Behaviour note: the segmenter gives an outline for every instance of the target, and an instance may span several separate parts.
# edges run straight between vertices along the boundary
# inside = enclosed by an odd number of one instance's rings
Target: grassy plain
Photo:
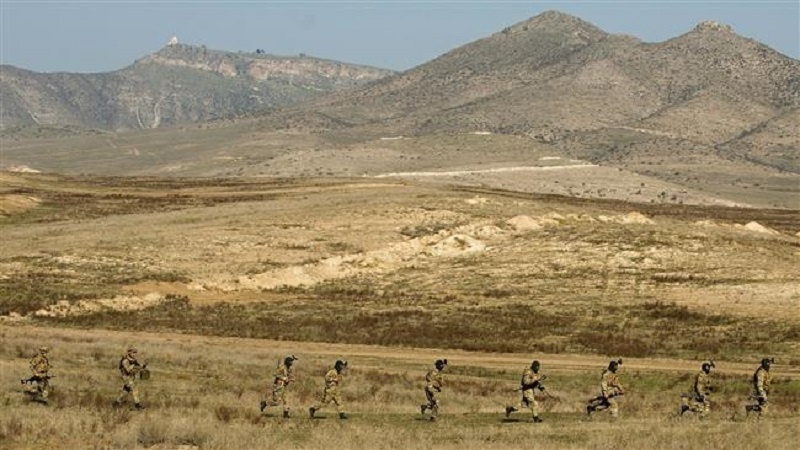
[[[800,257],[797,211],[617,202],[370,179],[177,179],[93,177],[3,173],[1,181],[0,329],[4,406],[0,416],[1,445],[13,448],[257,448],[275,445],[305,449],[334,443],[342,448],[514,448],[524,445],[539,448],[743,448],[764,444],[771,448],[790,448],[796,442],[800,369],[800,283],[796,268]],[[502,421],[502,405],[516,400],[512,390],[521,371],[534,357],[540,359],[561,402],[545,403],[545,425]],[[119,386],[114,367],[120,352],[130,343],[139,346],[153,365],[157,377],[144,387],[149,409],[141,414],[109,408]],[[604,416],[587,423],[581,414],[583,402],[595,393],[599,373],[610,357],[624,357],[630,394],[623,401],[624,420],[611,424]],[[257,414],[258,394],[278,360],[287,353],[300,354],[298,382],[291,393],[300,413],[289,421]],[[340,356],[353,362],[345,393],[353,420],[308,420],[303,412],[319,393],[322,370]],[[719,361],[718,391],[713,416],[705,423],[674,417],[679,397],[704,359]],[[57,386],[51,407],[24,404],[17,388],[31,352],[41,344],[52,345]],[[776,356],[773,418],[754,424],[737,415],[749,392],[747,380],[763,356]],[[453,360],[441,424],[417,421],[422,376],[434,357]],[[153,294],[161,300],[155,305],[136,302]],[[752,220],[774,231],[743,228]]]
[[[665,449],[701,448],[724,449],[764,448],[791,449],[799,437],[796,425],[800,395],[800,372],[796,366],[776,365],[771,418],[758,421],[742,414],[749,388],[747,381],[753,364],[719,361],[712,415],[706,420],[677,416],[678,396],[688,389],[697,361],[631,358],[624,362],[621,377],[630,394],[621,401],[621,419],[614,423],[603,413],[589,419],[581,413],[585,401],[596,394],[599,375],[608,358],[594,356],[537,354],[549,379],[549,388],[559,401],[541,400],[543,424],[528,424],[529,415],[523,412],[506,419],[502,413],[504,405],[518,401],[514,388],[522,369],[530,363],[528,355],[450,350],[291,342],[164,333],[117,332],[8,326],[1,329],[0,374],[4,388],[0,418],[0,444],[3,448],[238,449],[278,447],[289,448],[521,448],[642,448]],[[153,379],[139,383],[147,408],[143,413],[110,406],[121,386],[114,367],[121,352],[130,344],[139,345],[141,358],[148,360]],[[46,407],[26,402],[14,387],[26,372],[27,355],[43,342],[52,343],[51,357],[55,375],[51,404]],[[288,395],[294,417],[285,420],[273,408],[260,415],[257,405],[275,364],[287,353],[298,354],[297,381]],[[350,363],[342,390],[350,420],[340,421],[331,407],[322,411],[317,419],[308,419],[307,409],[319,396],[324,370],[337,358],[347,358]],[[430,424],[419,415],[418,405],[423,402],[422,379],[433,359],[445,356],[450,360],[440,422]]]

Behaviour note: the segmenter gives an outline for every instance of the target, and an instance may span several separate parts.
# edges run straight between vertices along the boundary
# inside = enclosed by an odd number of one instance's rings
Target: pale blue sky
[[[78,1],[0,0],[0,62],[38,71],[101,72],[123,68],[138,58],[158,50],[175,34],[181,42],[207,46],[213,49],[250,52],[260,48],[277,55],[295,55],[301,52],[314,56],[399,70],[407,69],[425,62],[451,49],[488,35],[547,10],[557,10],[580,17],[609,32],[629,34],[649,42],[659,42],[684,33],[703,20],[715,20],[732,26],[738,34],[758,40],[793,58],[800,58],[800,0],[724,1],[591,1],[479,1],[415,0],[395,1],[270,1],[90,0]]]

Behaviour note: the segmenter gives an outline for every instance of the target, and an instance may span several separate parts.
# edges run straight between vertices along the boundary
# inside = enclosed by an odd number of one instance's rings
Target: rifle
[[[34,375],[26,379],[21,379],[21,384],[32,384],[35,382],[37,383],[42,380],[48,380],[56,377],[55,375],[51,375],[39,376]]]
[[[523,384],[519,387],[514,390],[517,391],[523,391],[531,389],[536,389],[537,387],[540,391],[544,391],[545,389],[544,385],[541,383],[547,379],[547,375],[542,375],[538,380],[531,384]]]

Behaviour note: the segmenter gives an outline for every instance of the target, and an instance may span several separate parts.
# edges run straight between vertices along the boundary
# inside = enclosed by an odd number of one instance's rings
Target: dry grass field
[[[2,173],[0,180],[0,374],[3,386],[0,415],[0,448],[311,448],[325,446],[356,448],[793,448],[799,437],[800,363],[800,216],[797,211],[621,202],[371,178],[333,179],[193,179],[125,178]],[[517,400],[513,389],[522,370],[534,357],[540,359],[560,402],[545,401],[544,425],[503,420],[502,405]],[[116,361],[127,345],[137,345],[154,370],[154,379],[142,383],[147,410],[140,413],[110,408],[117,391]],[[288,352],[299,355],[298,381],[290,393],[298,413],[290,420],[257,414],[258,396],[278,360]],[[621,420],[612,424],[605,415],[586,421],[582,404],[597,391],[599,373],[611,357],[625,357],[623,379],[630,393],[623,399]],[[679,398],[701,362],[710,357],[718,362],[714,411],[707,421],[675,417]],[[309,420],[304,412],[319,393],[324,368],[340,357],[352,362],[343,391],[352,419],[341,423],[329,409],[321,420]],[[24,402],[18,379],[27,376],[27,360],[39,345],[51,345],[55,375],[53,400],[48,408]],[[764,356],[775,356],[772,417],[759,422],[742,417],[751,373]],[[438,356],[452,361],[441,423],[419,421],[422,375]]]

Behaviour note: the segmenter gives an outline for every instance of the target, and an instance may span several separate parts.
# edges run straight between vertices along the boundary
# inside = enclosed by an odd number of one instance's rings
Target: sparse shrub
[[[227,423],[239,417],[239,412],[238,408],[233,407],[224,405],[219,405],[214,408],[214,414],[217,419],[222,422]]]

